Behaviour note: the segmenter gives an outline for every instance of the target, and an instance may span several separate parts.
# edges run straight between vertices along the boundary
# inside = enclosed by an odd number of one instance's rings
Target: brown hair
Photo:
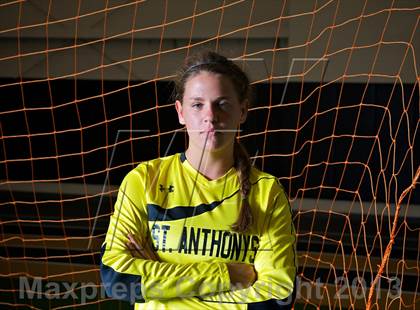
[[[232,61],[221,55],[214,52],[206,51],[187,58],[184,65],[178,73],[175,82],[175,99],[182,101],[185,89],[185,85],[188,79],[203,71],[220,74],[230,79],[234,87],[240,103],[249,102],[251,90],[249,80],[246,74]],[[235,138],[234,147],[234,165],[238,173],[238,178],[240,183],[241,205],[241,209],[238,217],[236,221],[231,227],[235,232],[245,232],[252,223],[253,218],[248,199],[249,193],[251,188],[251,184],[249,179],[251,167],[249,156],[246,150],[239,141]]]

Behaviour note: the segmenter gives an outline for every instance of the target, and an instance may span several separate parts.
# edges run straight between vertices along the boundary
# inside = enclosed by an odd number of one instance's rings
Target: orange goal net
[[[172,96],[174,74],[186,56],[203,49],[218,51],[239,64],[250,77],[253,88],[253,103],[239,137],[250,154],[253,164],[278,177],[289,195],[296,230],[299,268],[295,309],[394,309],[419,308],[420,243],[419,146],[419,96],[420,2],[404,0],[374,1],[299,0],[148,0],[128,1],[42,0],[0,1],[0,308],[56,309],[94,307],[127,309],[129,305],[106,298],[99,278],[99,250],[104,238],[118,187],[124,175],[141,161],[182,151],[186,144],[186,136],[177,123]]]

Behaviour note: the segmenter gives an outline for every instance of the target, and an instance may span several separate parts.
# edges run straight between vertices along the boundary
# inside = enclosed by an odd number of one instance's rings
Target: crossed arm
[[[274,205],[270,210],[269,219],[265,225],[267,232],[262,236],[259,249],[255,258],[254,265],[237,263],[226,263],[212,260],[193,263],[178,264],[158,261],[160,260],[153,248],[148,232],[146,211],[139,206],[145,205],[144,197],[137,192],[141,185],[138,177],[135,173],[124,180],[120,190],[102,251],[101,264],[101,275],[108,295],[112,297],[131,301],[142,302],[153,299],[169,299],[179,297],[190,297],[194,296],[206,301],[238,302],[247,303],[262,301],[270,299],[282,299],[292,294],[296,271],[294,247],[295,239],[290,210],[287,200],[283,193],[279,194]],[[123,295],[117,296],[115,289],[115,284],[130,286]],[[130,197],[125,194],[130,192]]]
[[[250,286],[255,282],[257,278],[257,274],[252,264],[240,263],[226,263],[227,267],[232,290],[246,288]],[[154,261],[160,261],[158,257],[151,244],[150,239],[149,240],[141,238],[141,236],[137,237],[132,233],[128,233],[128,240],[126,243],[127,248],[130,252],[132,256],[142,259]]]

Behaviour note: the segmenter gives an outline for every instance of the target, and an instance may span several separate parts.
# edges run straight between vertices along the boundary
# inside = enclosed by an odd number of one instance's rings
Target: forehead
[[[218,96],[216,97],[224,96],[237,97],[234,87],[230,79],[224,75],[216,73],[205,71],[201,71],[188,79],[185,84],[184,98],[195,97],[207,97]]]

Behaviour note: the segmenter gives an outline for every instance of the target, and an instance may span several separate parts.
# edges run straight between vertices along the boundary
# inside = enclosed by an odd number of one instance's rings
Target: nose
[[[218,122],[218,114],[217,109],[214,105],[210,104],[209,104],[205,110],[205,114],[204,121],[207,123],[213,123],[211,124]]]

